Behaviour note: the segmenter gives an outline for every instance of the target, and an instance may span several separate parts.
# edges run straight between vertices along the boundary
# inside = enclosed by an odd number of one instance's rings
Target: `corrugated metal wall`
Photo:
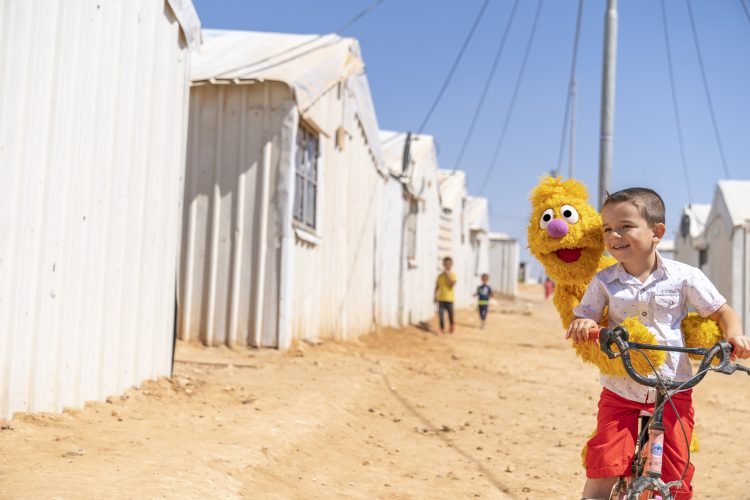
[[[183,217],[182,258],[180,269],[180,307],[178,333],[180,339],[201,341],[209,345],[228,344],[276,346],[277,339],[279,264],[278,225],[282,223],[276,210],[266,210],[268,218],[263,283],[261,329],[256,331],[256,305],[258,300],[262,186],[264,169],[268,169],[269,193],[276,192],[284,120],[295,108],[288,86],[270,82],[259,84],[195,86],[191,89],[187,168]],[[264,147],[270,147],[270,165],[263,165]]]
[[[401,275],[406,272],[407,263],[401,261],[406,258],[402,250],[405,212],[405,206],[403,184],[396,178],[390,177],[381,188],[382,194],[379,198],[379,205],[376,215],[378,219],[378,231],[376,241],[377,267],[375,271],[375,284],[376,290],[375,317],[378,325],[396,327],[401,325],[399,314],[401,295]]]
[[[317,228],[318,244],[309,244],[298,237],[294,259],[293,335],[297,338],[329,337],[349,340],[374,329],[374,308],[375,237],[378,220],[376,216],[383,179],[368,145],[364,131],[355,113],[353,88],[343,84],[324,93],[306,114],[328,134],[320,136],[321,164],[320,169],[323,175],[319,185],[319,209],[323,225]],[[337,126],[344,126],[347,138],[343,149],[336,148],[334,139]]]
[[[491,236],[489,240],[489,263],[490,285],[494,292],[509,296],[513,296],[517,295],[519,258],[519,245],[517,240],[494,237]]]
[[[279,341],[280,226],[292,222],[281,220],[278,176],[284,159],[291,157],[297,126],[297,111],[288,87],[282,83],[261,82],[249,84],[223,84],[192,87],[180,287],[179,338],[213,344],[277,346]],[[319,136],[318,221],[314,235],[299,229],[291,262],[291,334],[293,338],[353,338],[374,328],[374,291],[376,218],[384,179],[377,168],[356,115],[348,110],[347,100],[353,102],[352,90],[342,83],[322,95],[304,115],[313,127],[323,129]],[[264,146],[270,149],[268,218],[263,284],[260,329],[255,329],[258,298],[261,195]],[[335,145],[336,129],[344,125],[348,136],[343,150]]]
[[[53,411],[110,395],[149,378],[170,374],[175,300],[175,276],[186,127],[189,54],[177,21],[163,0],[49,2],[40,0],[4,0],[0,5],[0,268],[0,418],[18,411]]]
[[[416,256],[414,263],[406,263],[406,269],[404,274],[402,324],[414,324],[420,321],[427,321],[433,316],[435,310],[433,301],[435,281],[440,271],[438,264],[439,248],[443,241],[439,239],[439,225],[442,218],[442,211],[439,200],[435,161],[431,164],[426,162],[417,166],[412,184],[424,186],[417,216],[417,229]]]

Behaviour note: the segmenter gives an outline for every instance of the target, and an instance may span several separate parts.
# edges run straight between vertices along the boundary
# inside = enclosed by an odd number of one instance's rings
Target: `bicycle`
[[[628,342],[629,335],[625,328],[619,326],[614,328],[593,329],[589,334],[590,340],[598,340],[601,350],[611,359],[620,358],[629,376],[639,384],[655,388],[657,392],[653,413],[650,417],[641,417],[634,459],[630,476],[620,476],[610,494],[609,500],[637,500],[650,499],[673,500],[670,489],[680,487],[687,472],[690,461],[689,450],[685,470],[679,480],[666,483],[661,479],[664,430],[662,419],[664,407],[669,401],[676,413],[678,413],[671,398],[675,393],[689,389],[697,385],[710,370],[729,375],[738,370],[750,374],[750,368],[731,362],[732,345],[725,341],[720,341],[710,348],[692,348],[645,344]],[[688,380],[679,382],[660,377],[656,368],[652,365],[655,378],[643,376],[633,368],[630,357],[631,350],[641,353],[645,350],[656,350],[685,353],[703,356],[696,374]],[[616,345],[619,351],[612,351],[612,345]],[[719,362],[714,366],[714,360]]]

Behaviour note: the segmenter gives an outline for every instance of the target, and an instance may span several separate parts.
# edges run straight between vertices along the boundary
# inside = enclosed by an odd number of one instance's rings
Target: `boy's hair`
[[[487,273],[482,273],[480,277],[481,279],[488,278],[489,278],[489,274]]]
[[[605,201],[603,206],[620,203],[628,203],[636,207],[639,211],[642,217],[646,220],[650,227],[652,227],[659,223],[665,224],[665,205],[660,195],[650,188],[635,187],[618,191],[614,193],[606,193]]]
[[[445,257],[444,257],[442,261],[444,265],[447,262],[453,262],[453,259],[451,257],[447,256]]]

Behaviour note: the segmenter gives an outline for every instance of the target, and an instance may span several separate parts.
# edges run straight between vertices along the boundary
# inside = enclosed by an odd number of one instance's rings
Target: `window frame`
[[[318,215],[319,201],[321,142],[319,133],[311,126],[300,120],[295,141],[295,171],[294,194],[292,220],[295,227],[316,235],[318,228]],[[310,144],[314,142],[314,158],[309,164]],[[313,193],[312,202],[308,199],[311,191]]]

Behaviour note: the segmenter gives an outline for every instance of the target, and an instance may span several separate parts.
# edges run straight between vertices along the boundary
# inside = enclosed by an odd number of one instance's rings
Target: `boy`
[[[478,297],[478,308],[480,319],[480,328],[484,329],[486,317],[488,312],[489,300],[492,293],[491,287],[488,284],[489,276],[486,272],[481,275],[481,281],[482,283],[477,289],[474,296]]]
[[[656,252],[656,246],[665,233],[664,204],[660,196],[652,190],[644,188],[630,188],[608,195],[602,210],[605,247],[618,263],[598,273],[589,285],[580,303],[574,310],[575,318],[565,335],[577,342],[586,341],[589,329],[596,327],[604,306],[608,306],[610,327],[620,323],[627,317],[638,315],[641,321],[656,336],[658,343],[680,346],[684,344],[679,325],[691,305],[701,315],[717,321],[727,339],[735,348],[735,355],[741,358],[750,356],[750,339],[744,336],[738,316],[700,270],[678,262],[664,259]],[[585,461],[587,479],[582,493],[583,498],[607,498],[618,476],[628,474],[633,458],[639,412],[653,410],[656,390],[638,384],[630,378],[601,375],[603,389],[600,397],[596,432],[588,441]],[[680,479],[687,463],[688,446],[671,404],[664,408],[665,440],[662,478],[666,483]],[[670,353],[665,363],[659,370],[661,376],[685,381],[692,376],[692,369],[686,353]],[[689,443],[693,427],[692,390],[673,394],[672,400],[677,409]],[[690,464],[682,485],[673,495],[681,500],[692,498],[691,480],[695,468]]]
[[[438,277],[436,281],[435,294],[435,299],[438,303],[439,309],[439,314],[440,334],[444,334],[444,313],[447,312],[449,321],[450,334],[455,332],[453,307],[454,299],[454,286],[458,280],[455,273],[451,271],[453,262],[451,257],[445,257],[443,260],[444,271]]]

